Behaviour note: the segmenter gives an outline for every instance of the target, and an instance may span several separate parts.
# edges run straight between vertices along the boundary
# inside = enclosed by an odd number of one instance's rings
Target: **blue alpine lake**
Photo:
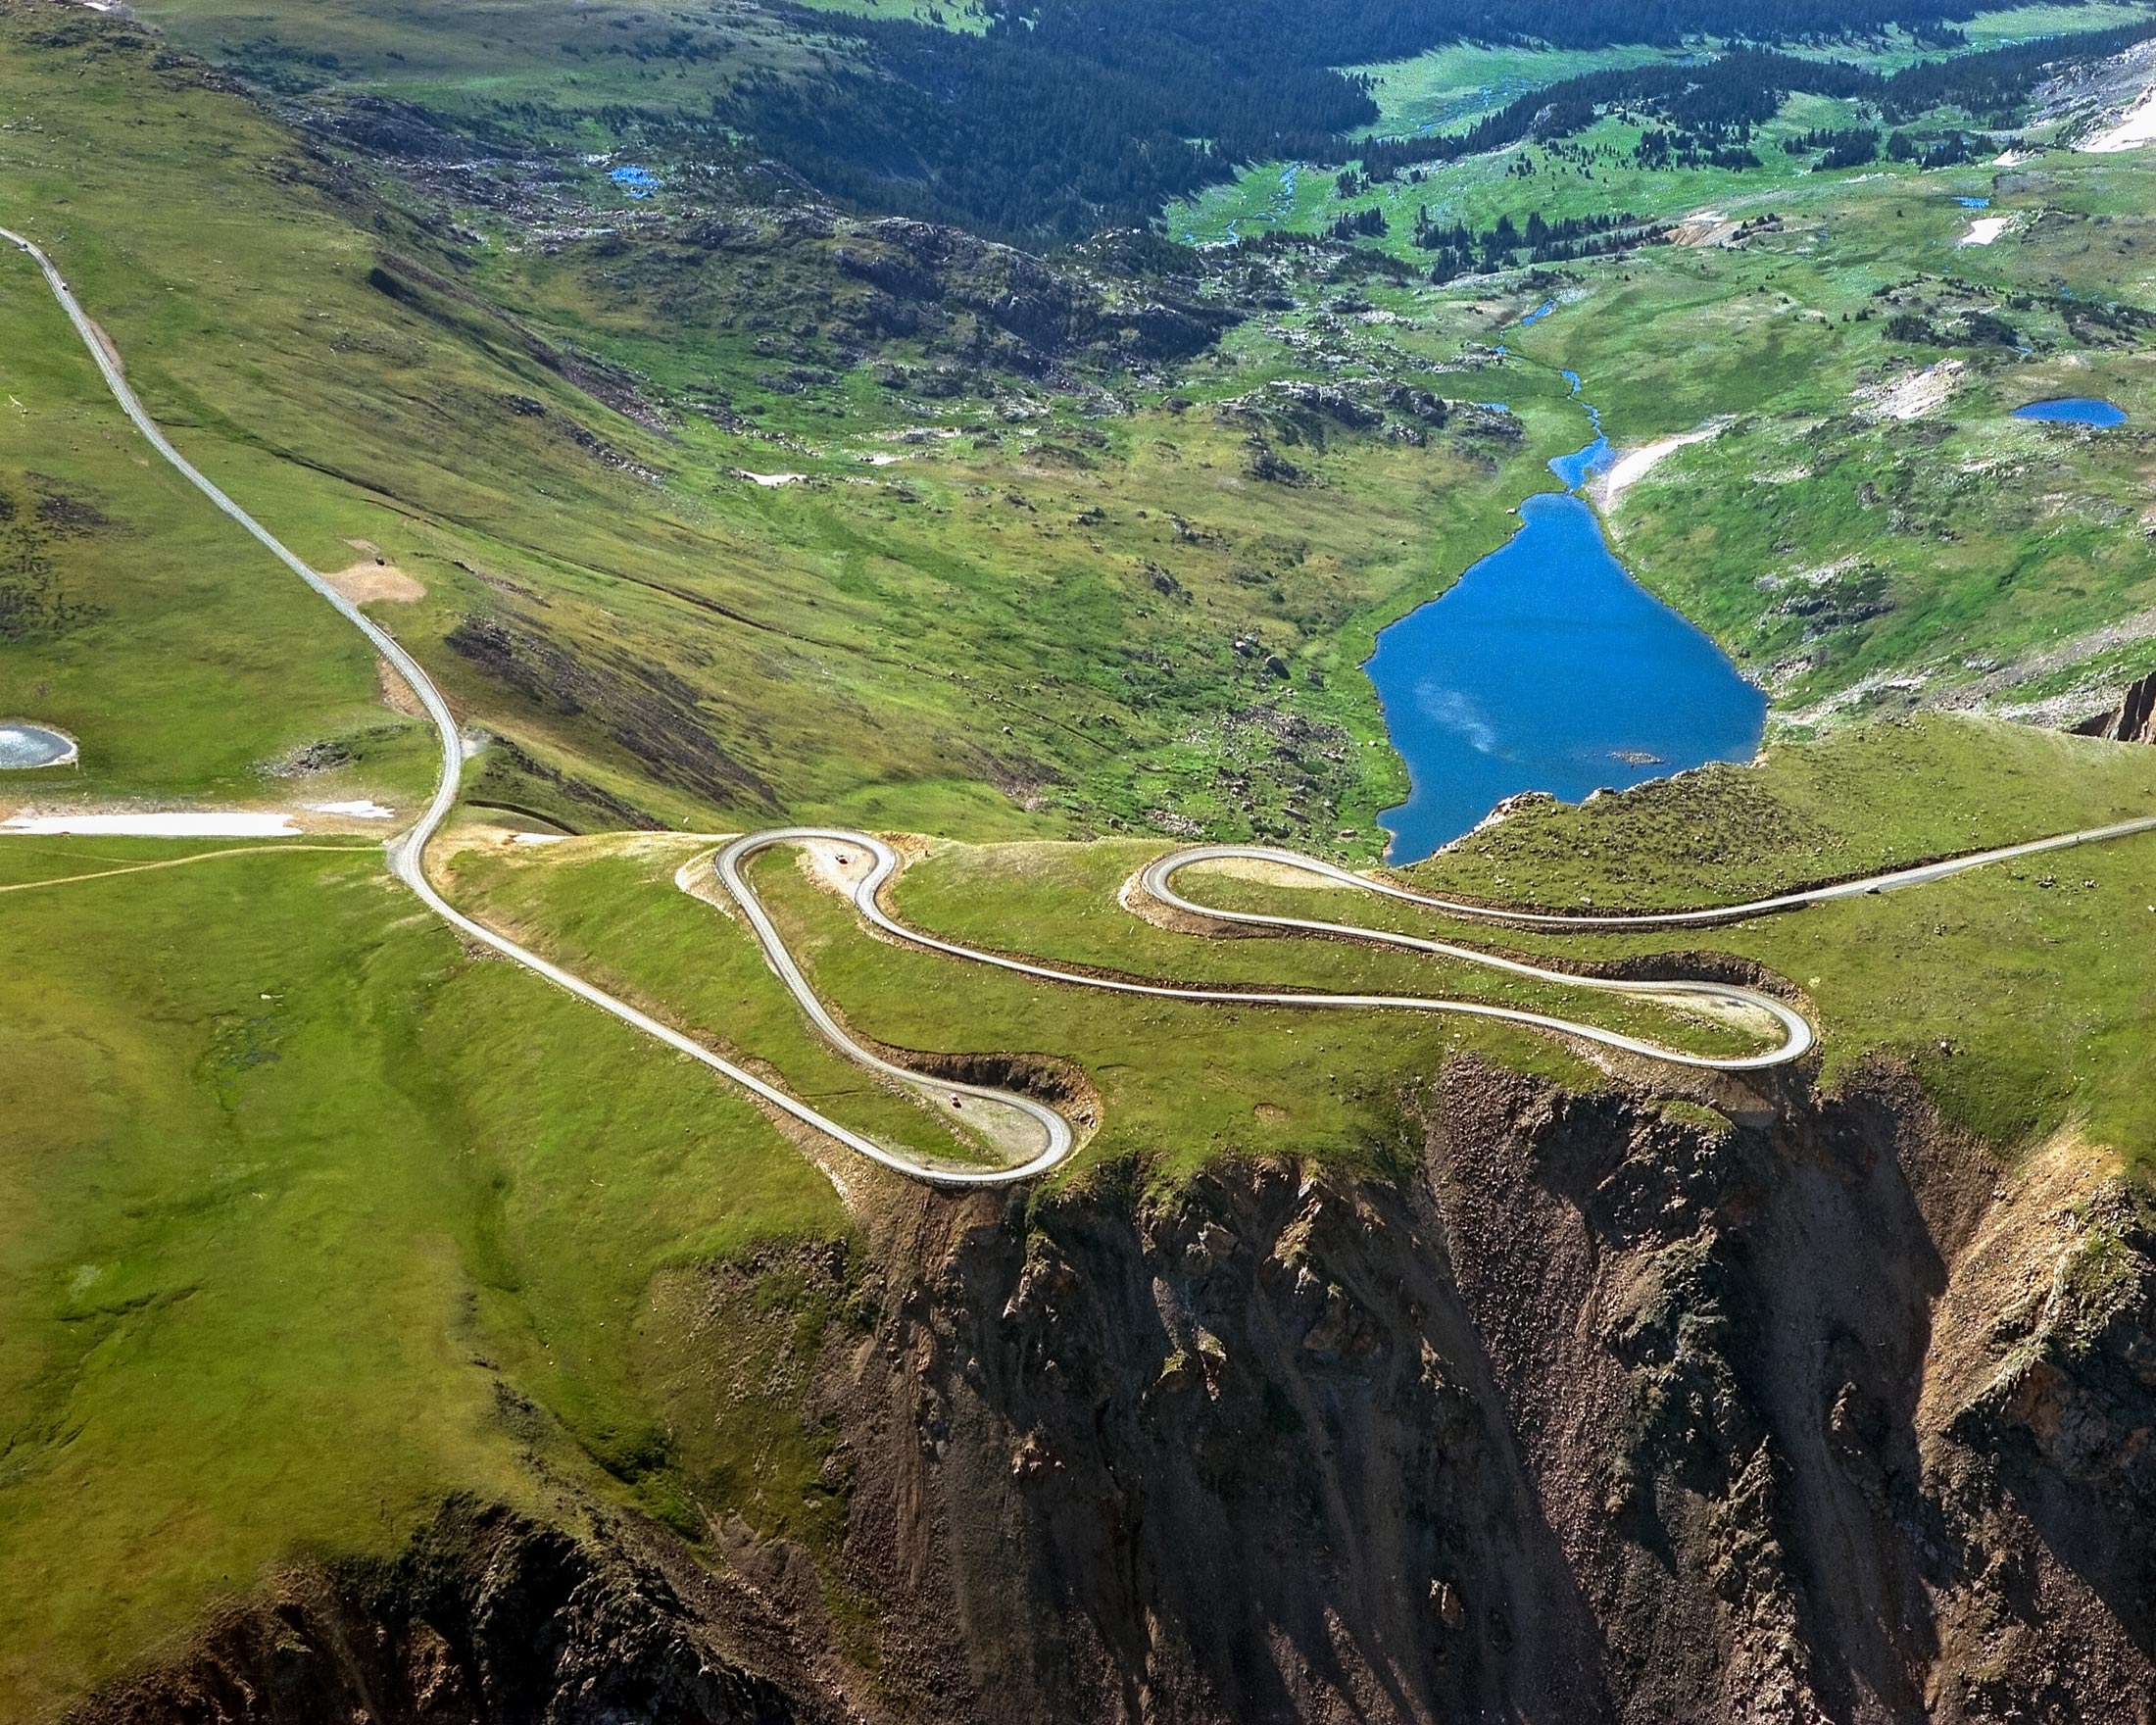
[[[2013,411],[2012,417],[2021,419],[2100,427],[2111,427],[2125,422],[2129,415],[2113,403],[2097,398],[2059,398],[2030,403]]]
[[[1762,736],[1766,702],[1705,634],[1640,587],[1611,554],[1592,509],[1570,491],[1530,497],[1520,508],[1521,526],[1505,546],[1472,566],[1450,589],[1382,632],[1366,670],[1377,687],[1393,744],[1408,765],[1412,789],[1408,802],[1381,814],[1394,863],[1417,862],[1471,829],[1508,796],[1539,790],[1575,803],[1599,787],[1619,789],[1714,760],[1750,760]],[[1577,487],[1611,459],[1607,439],[1548,463],[1568,487]]]

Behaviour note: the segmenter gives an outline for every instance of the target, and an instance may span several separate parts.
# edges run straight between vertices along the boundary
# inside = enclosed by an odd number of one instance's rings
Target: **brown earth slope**
[[[1432,1082],[1420,1162],[1385,1180],[1268,1165],[1222,1167],[1167,1198],[1102,1183],[1036,1203],[894,1190],[875,1231],[862,1329],[833,1326],[805,1413],[837,1422],[851,1519],[834,1576],[801,1551],[714,1525],[715,1573],[657,1532],[613,1518],[574,1540],[462,1505],[393,1570],[297,1575],[279,1597],[217,1625],[194,1651],[85,1709],[84,1720],[540,1720],[1327,1721],[2146,1720],[2156,1716],[2156,1238],[2145,1204],[2095,1152],[2061,1140],[2011,1176],[1938,1129],[1913,1088],[1886,1072],[1829,1102],[1800,1084],[1723,1095],[1727,1131],[1624,1096],[1574,1097],[1462,1060]]]

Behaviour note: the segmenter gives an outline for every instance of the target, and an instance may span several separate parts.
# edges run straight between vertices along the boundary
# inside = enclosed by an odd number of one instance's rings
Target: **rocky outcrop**
[[[582,1544],[516,1624],[541,1651],[538,1711],[450,1709],[425,1717],[931,1719],[968,1724],[1497,1719],[1577,1722],[2148,1720],[2156,1685],[2156,1237],[2147,1201],[2099,1151],[2062,1139],[2012,1176],[1938,1127],[1913,1085],[1880,1072],[1824,1101],[1796,1080],[1717,1089],[1677,1107],[1615,1091],[1584,1097],[1457,1059],[1404,1107],[1425,1123],[1420,1145],[1363,1172],[1230,1163],[1161,1191],[1125,1169],[1040,1199],[887,1191],[852,1325],[827,1343],[803,1413],[840,1438],[824,1473],[849,1492],[844,1545],[817,1557],[714,1524],[718,1569]],[[460,1698],[488,1695],[472,1582],[415,1612],[412,1590],[345,1590],[310,1646],[357,1649],[377,1621],[388,1676],[354,1651],[371,1718],[396,1719],[435,1635],[455,1653]],[[831,1588],[874,1604],[871,1650],[831,1630]],[[285,1718],[257,1704],[194,1713],[138,1700],[121,1718]],[[271,1653],[260,1642],[226,1643],[211,1669],[255,1672]]]
[[[1331,431],[1368,432],[1382,427],[1393,437],[1420,445],[1432,430],[1443,429],[1451,419],[1452,406],[1429,390],[1406,383],[1360,384],[1354,387],[1298,380],[1275,380],[1258,390],[1218,403],[1213,413],[1217,422],[1249,431],[1259,444],[1269,437],[1291,444],[1325,448]],[[1389,421],[1385,409],[1392,408],[1400,418]]]
[[[967,312],[1007,337],[992,357],[1018,370],[1039,370],[1044,362],[1091,353],[1137,363],[1187,359],[1208,347],[1240,318],[1232,311],[1195,299],[1184,282],[1172,286],[1135,274],[1124,278],[1078,275],[1012,247],[983,240],[958,228],[894,218],[853,226],[829,255],[836,268],[901,304]]]
[[[2131,685],[2117,707],[2073,726],[2073,734],[2125,742],[2156,744],[2156,672],[2152,672]]]
[[[335,1720],[380,1725],[618,1725],[662,1719],[673,1725],[837,1725],[845,1709],[820,1698],[810,1670],[737,1585],[714,1579],[636,1531],[602,1527],[581,1541],[502,1510],[453,1503],[396,1562],[299,1571],[282,1578],[270,1598],[223,1615],[181,1659],[94,1700],[75,1716],[75,1725],[320,1725]]]
[[[1107,1190],[954,1232],[889,1331],[922,1439],[884,1497],[871,1449],[857,1450],[856,1552],[900,1553],[946,1576],[947,1656],[970,1672],[967,1719],[1767,1721],[2143,1717],[2156,1684],[2148,1607],[2156,1462],[2142,1454],[2156,1417],[2156,1271],[2140,1205],[2083,1150],[2073,1189],[2000,1180],[1986,1156],[1939,1131],[1915,1089],[1883,1076],[1831,1104],[1802,1091],[1724,1097],[1733,1124],[1714,1130],[1619,1097],[1565,1097],[1524,1078],[1455,1061],[1422,1101],[1430,1135],[1419,1166],[1355,1180],[1270,1165],[1217,1171],[1160,1200]],[[2036,1244],[2025,1268],[2049,1295],[2020,1319],[1977,1244],[2002,1237]],[[1964,1386],[1950,1394],[1941,1311]]]

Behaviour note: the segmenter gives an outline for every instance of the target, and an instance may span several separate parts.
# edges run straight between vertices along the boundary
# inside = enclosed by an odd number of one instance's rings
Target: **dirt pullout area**
[[[852,903],[858,887],[872,869],[875,860],[872,853],[858,845],[821,839],[803,841],[797,848],[797,868],[818,890]]]
[[[423,718],[428,716],[425,708],[403,675],[385,659],[377,659],[377,680],[380,699],[389,710],[405,717]]]
[[[1252,858],[1225,858],[1210,860],[1194,865],[1182,876],[1186,881],[1200,882],[1209,875],[1271,886],[1327,893],[1350,893],[1356,890],[1345,883],[1282,863]]]
[[[341,570],[323,573],[322,578],[344,598],[357,605],[384,602],[411,603],[425,598],[427,590],[421,582],[393,564],[378,548],[364,540],[347,541],[362,556],[360,561]]]
[[[580,1540],[453,1515],[394,1570],[430,1586],[317,1582],[316,1604],[275,1602],[83,1715],[84,1725],[366,1715],[379,1725],[507,1718],[936,1720],[942,1725],[1518,1720],[1565,1724],[2149,1720],[2156,1684],[2156,1239],[2143,1199],[2064,1139],[2014,1177],[1938,1126],[1913,1083],[1881,1068],[1823,1100],[1797,1074],[1703,1086],[1683,1114],[1652,1090],[1577,1096],[1457,1057],[1401,1105],[1425,1131],[1383,1176],[1273,1161],[1224,1164],[1168,1191],[1122,1167],[1041,1194],[948,1196],[868,1174],[866,1245],[792,1267],[859,1314],[797,1354],[756,1343],[753,1381],[793,1381],[806,1422],[837,1440],[821,1477],[846,1484],[843,1543],[819,1553],[763,1541],[716,1507],[708,1572],[662,1535],[617,1521]],[[736,1364],[757,1318],[755,1281],[715,1266],[653,1306],[667,1356]]]
[[[115,370],[124,375],[125,368],[122,354],[110,337],[94,320],[86,320],[98,346]]]

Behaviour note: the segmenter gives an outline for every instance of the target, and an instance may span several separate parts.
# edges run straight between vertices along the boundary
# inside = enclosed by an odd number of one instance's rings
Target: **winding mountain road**
[[[1295,853],[1249,847],[1206,847],[1171,854],[1142,870],[1136,884],[1169,907],[1217,921],[1246,922],[1296,933],[1317,934],[1424,952],[1550,984],[1630,997],[1681,1001],[1755,1013],[1779,1026],[1783,1040],[1763,1053],[1724,1057],[1699,1055],[1548,1014],[1462,999],[1161,983],[1109,975],[978,949],[917,930],[894,917],[881,903],[881,891],[902,866],[895,849],[869,835],[843,829],[797,827],[759,832],[734,841],[718,853],[713,867],[722,887],[744,908],[768,961],[827,1038],[846,1044],[794,962],[740,868],[748,858],[774,845],[821,842],[858,847],[874,861],[853,889],[852,902],[863,920],[901,943],[1025,976],[1102,992],[1223,1006],[1407,1010],[1469,1015],[1516,1023],[1681,1065],[1725,1070],[1752,1070],[1800,1059],[1816,1041],[1812,1025],[1789,1005],[1760,991],[1706,981],[1645,981],[1605,978],[1554,970],[1461,946],[1353,925],[1212,910],[1173,895],[1165,879],[1191,863],[1243,855],[1330,878],[1337,883],[1407,899],[1415,896]]]
[[[375,624],[187,461],[147,414],[56,266],[33,241],[2,227],[0,235],[33,259],[92,357],[118,405],[155,450],[217,507],[259,541],[367,637],[418,697],[440,742],[441,765],[435,793],[416,822],[387,847],[391,869],[434,912],[457,931],[721,1074],[765,1103],[861,1156],[905,1174],[947,1181],[1018,1178],[1041,1169],[1031,1165],[1019,1170],[948,1171],[933,1169],[856,1133],[753,1072],[460,912],[432,885],[424,871],[425,849],[453,809],[461,786],[463,752],[460,730],[444,697],[422,667],[387,631]]]
[[[1245,860],[1289,867],[1465,920],[1507,926],[1580,932],[1648,931],[1659,928],[1727,924],[1854,897],[1872,896],[1936,882],[1972,869],[2008,861],[2156,831],[2156,816],[2141,816],[2102,826],[1957,856],[1853,879],[1729,905],[1651,912],[1544,912],[1451,900],[1361,875],[1297,853],[1249,845],[1208,845],[1182,849],[1150,864],[1140,875],[1149,892],[1163,903],[1218,920],[1308,929],[1300,919],[1227,912],[1189,903],[1175,894],[1167,883],[1178,870],[1202,862]]]
[[[1265,863],[1461,918],[1492,923],[1585,931],[1711,924],[1926,883],[1991,862],[2156,829],[2155,816],[1733,906],[1624,916],[1518,911],[1446,900],[1270,847],[1222,845],[1182,848],[1143,867],[1129,888],[1187,915],[1288,933],[1349,939],[1440,956],[1549,984],[1751,1014],[1779,1028],[1782,1041],[1761,1053],[1732,1057],[1700,1056],[1546,1013],[1459,999],[1183,985],[1100,974],[972,948],[908,927],[885,910],[881,893],[902,866],[899,853],[876,837],[844,829],[793,826],[745,835],[719,849],[712,863],[716,881],[738,906],[770,964],[819,1034],[855,1062],[942,1106],[961,1109],[964,1100],[1035,1140],[1031,1154],[1003,1166],[949,1163],[875,1142],[659,1020],[461,912],[434,888],[424,869],[426,848],[457,804],[463,764],[462,737],[447,702],[416,660],[186,460],[140,405],[110,349],[48,256],[26,237],[0,227],[0,235],[35,261],[123,413],[162,458],[360,631],[416,694],[440,743],[437,788],[417,821],[386,847],[391,869],[430,911],[459,932],[729,1079],[752,1095],[852,1152],[907,1176],[946,1186],[1004,1184],[1043,1174],[1070,1156],[1077,1134],[1063,1114],[1026,1094],[950,1081],[892,1061],[851,1035],[811,987],[743,871],[751,858],[772,847],[827,843],[858,848],[872,862],[851,891],[858,914],[894,941],[1059,985],[1200,1004],[1455,1013],[1517,1023],[1572,1039],[1691,1067],[1745,1071],[1798,1060],[1817,1041],[1813,1025],[1788,1004],[1760,991],[1707,981],[1635,981],[1560,972],[1458,945],[1349,924],[1210,908],[1176,893],[1174,876],[1197,863],[1240,861]]]

